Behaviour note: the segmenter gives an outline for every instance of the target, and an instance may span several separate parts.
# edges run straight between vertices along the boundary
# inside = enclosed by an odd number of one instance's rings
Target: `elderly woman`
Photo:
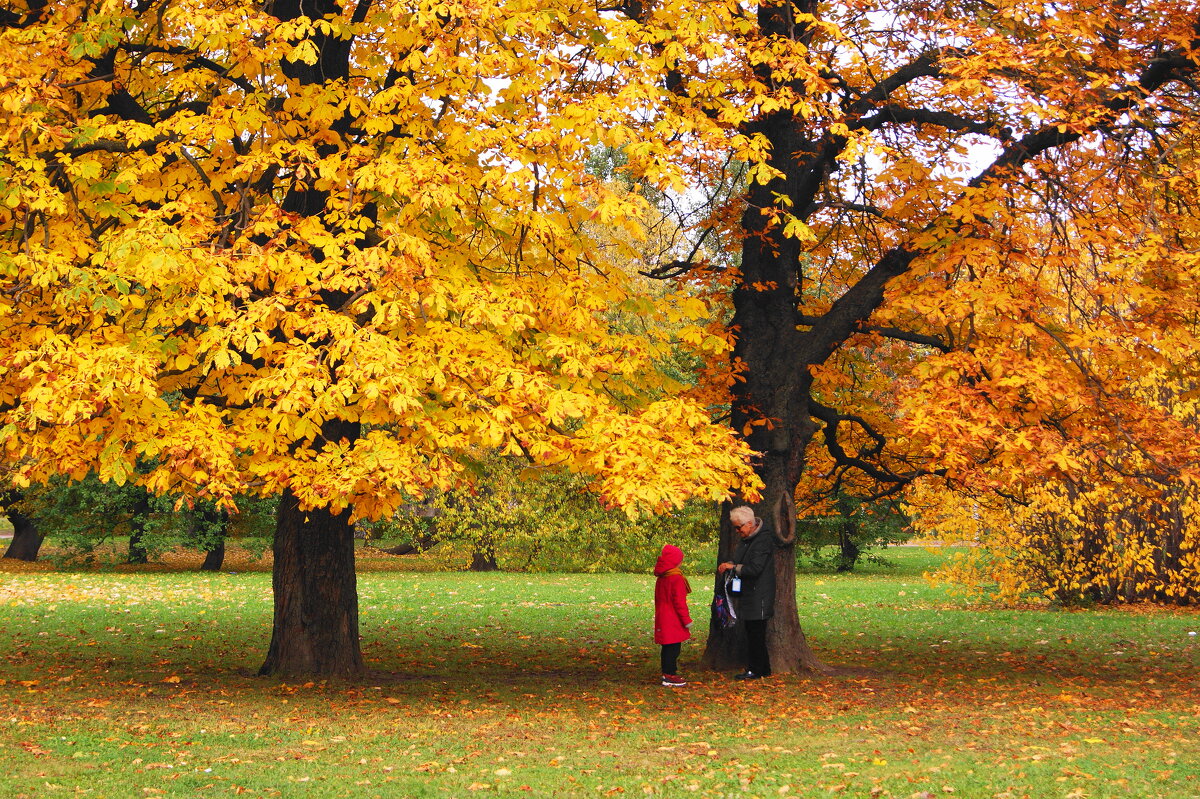
[[[772,675],[766,640],[767,621],[773,616],[776,589],[775,570],[775,536],[754,513],[750,507],[738,506],[730,511],[730,521],[740,538],[731,560],[719,564],[718,571],[721,575],[731,571],[742,580],[737,616],[744,622],[748,643],[748,664],[745,672],[735,675],[734,679],[756,679]]]

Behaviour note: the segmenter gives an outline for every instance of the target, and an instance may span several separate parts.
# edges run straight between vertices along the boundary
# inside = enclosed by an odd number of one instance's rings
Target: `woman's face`
[[[734,529],[740,537],[744,539],[750,536],[754,532],[755,524],[753,517],[750,520],[741,524],[735,524]]]

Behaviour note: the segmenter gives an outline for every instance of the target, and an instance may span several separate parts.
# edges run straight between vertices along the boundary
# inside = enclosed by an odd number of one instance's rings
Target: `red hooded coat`
[[[691,588],[679,568],[683,559],[682,549],[672,545],[665,545],[654,569],[657,579],[655,587],[654,618],[654,639],[657,644],[670,644],[683,642],[691,638],[688,626],[692,623],[686,597]]]

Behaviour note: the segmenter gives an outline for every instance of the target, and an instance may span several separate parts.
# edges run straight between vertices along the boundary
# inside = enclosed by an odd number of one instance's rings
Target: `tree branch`
[[[904,124],[931,125],[954,131],[976,133],[987,136],[995,131],[989,123],[973,120],[948,112],[909,108],[893,105],[879,107],[874,114],[862,118],[849,126],[853,129],[877,130],[887,124]]]
[[[865,419],[855,415],[842,414],[833,409],[809,397],[808,406],[810,415],[825,423],[824,436],[827,450],[838,465],[857,469],[877,481],[883,483],[907,484],[923,473],[919,472],[908,475],[898,475],[891,470],[859,457],[849,455],[841,445],[838,439],[838,428],[842,422],[848,422],[856,425],[875,442],[875,446],[867,453],[872,457],[879,457],[886,445],[886,438],[872,427]]]
[[[863,323],[858,325],[859,332],[875,333],[888,338],[937,349],[945,353],[952,352],[952,347],[939,337],[911,332],[899,328],[870,325]],[[802,314],[798,314],[796,318],[799,325],[814,326],[820,323],[823,317]]]

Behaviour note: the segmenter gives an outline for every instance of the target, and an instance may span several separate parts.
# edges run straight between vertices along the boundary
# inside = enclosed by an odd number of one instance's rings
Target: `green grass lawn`
[[[1200,613],[1175,610],[1011,610],[966,604],[925,583],[921,575],[938,557],[920,549],[890,550],[893,567],[868,566],[858,575],[801,574],[798,595],[804,628],[817,652],[831,664],[873,669],[870,675],[825,678],[785,675],[748,685],[694,668],[705,635],[684,645],[685,688],[669,689],[657,685],[657,649],[650,640],[651,577],[647,575],[527,575],[363,570],[359,580],[363,650],[374,675],[357,684],[289,683],[254,676],[268,644],[271,618],[270,575],[263,570],[226,573],[11,570],[0,574],[0,796],[182,797],[227,795],[329,797],[608,796],[1119,797],[1200,797],[1200,641]],[[693,613],[706,619],[708,578],[694,577]]]

